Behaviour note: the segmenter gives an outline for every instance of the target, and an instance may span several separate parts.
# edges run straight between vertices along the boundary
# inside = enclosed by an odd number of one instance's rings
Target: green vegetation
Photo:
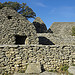
[[[60,66],[59,70],[62,71],[67,71],[69,67],[67,64],[64,64],[60,65]]]
[[[68,71],[69,66],[66,64],[61,64],[59,70],[57,71],[61,74],[62,73],[68,75],[74,75],[70,73]]]
[[[60,65],[58,70],[49,70],[49,72],[57,72],[61,74],[62,72],[63,74],[66,73],[67,75],[71,75],[68,71],[69,66],[66,64],[62,64]]]
[[[49,70],[49,72],[57,72],[57,70]]]
[[[28,65],[28,63],[24,69],[19,69],[19,71],[17,72],[21,73],[25,73],[25,72],[27,68]]]
[[[68,75],[72,75],[74,74],[68,73]]]
[[[0,9],[2,9],[4,7],[11,7],[19,13],[23,15],[25,17],[27,18],[25,19],[31,18],[35,18],[36,16],[35,11],[34,13],[32,9],[28,7],[26,3],[19,4],[18,2],[12,2],[10,1],[8,2],[1,3],[0,1]]]
[[[73,26],[72,29],[72,36],[75,36],[75,26]]]
[[[69,66],[66,64],[62,64],[60,65],[58,70],[49,70],[49,72],[56,72],[60,74],[61,75],[62,74],[73,75],[69,73],[68,70]]]
[[[75,64],[72,64],[72,66],[75,66]]]

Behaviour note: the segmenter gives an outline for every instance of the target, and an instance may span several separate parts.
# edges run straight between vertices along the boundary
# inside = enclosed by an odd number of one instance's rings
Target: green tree
[[[24,3],[21,4],[17,2],[12,2],[11,1],[2,3],[0,1],[0,9],[2,9],[4,7],[11,7],[19,13],[21,14],[28,19],[29,18],[35,18],[36,16],[35,12],[28,6],[26,5],[28,4]]]
[[[73,26],[72,29],[72,36],[75,36],[75,26]]]

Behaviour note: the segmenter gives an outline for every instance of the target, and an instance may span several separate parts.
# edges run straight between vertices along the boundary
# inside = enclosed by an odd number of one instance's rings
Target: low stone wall
[[[0,74],[4,73],[5,72],[9,72],[14,73],[15,71],[19,71],[18,72],[26,69],[26,67],[29,63],[33,63],[40,62],[44,69],[48,71],[50,70],[54,70],[59,69],[60,65],[63,64],[69,64],[67,65],[75,64],[75,45],[63,45],[65,46],[61,45],[3,45],[1,46],[0,44]]]

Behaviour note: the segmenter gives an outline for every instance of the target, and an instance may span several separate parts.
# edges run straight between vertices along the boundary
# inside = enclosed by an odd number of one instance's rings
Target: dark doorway
[[[12,16],[8,16],[8,19],[12,19]]]
[[[39,38],[38,36],[39,40],[39,44],[46,45],[55,45],[55,44],[45,37],[40,36]]]
[[[25,39],[26,41],[27,36],[23,36],[15,35],[15,44],[21,44],[19,45],[25,44]]]

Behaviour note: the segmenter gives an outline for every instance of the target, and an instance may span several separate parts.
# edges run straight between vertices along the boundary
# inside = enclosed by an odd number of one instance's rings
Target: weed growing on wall
[[[75,36],[75,26],[73,26],[72,29],[72,36]]]
[[[69,74],[68,70],[69,66],[66,64],[61,64],[59,67],[58,72],[61,73],[65,74],[66,73],[68,75]]]
[[[75,66],[75,64],[72,64],[72,66]]]

